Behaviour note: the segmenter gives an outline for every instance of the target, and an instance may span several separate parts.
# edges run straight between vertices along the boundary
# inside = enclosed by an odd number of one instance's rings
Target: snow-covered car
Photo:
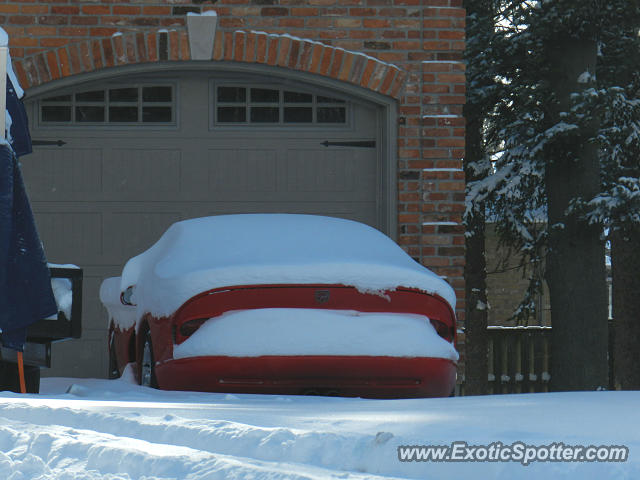
[[[450,395],[455,385],[457,354],[455,347],[455,292],[445,281],[413,260],[389,238],[373,228],[354,221],[310,215],[276,214],[243,214],[198,218],[174,223],[151,248],[127,262],[120,277],[105,279],[99,294],[109,314],[110,376],[119,377],[130,362],[140,384],[164,389],[246,393],[313,394],[371,397],[421,397]]]

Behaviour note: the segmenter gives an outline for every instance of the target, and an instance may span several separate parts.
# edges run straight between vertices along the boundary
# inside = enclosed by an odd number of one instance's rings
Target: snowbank
[[[270,308],[229,312],[205,322],[194,334],[181,344],[174,347],[174,358],[180,358],[213,355],[248,357],[267,355],[347,355],[444,358],[457,361],[458,355],[452,344],[439,337],[426,316],[411,314],[365,313],[356,311]]]
[[[640,419],[640,392],[586,392],[401,400],[372,400],[294,396],[239,395],[160,391],[134,385],[130,376],[125,380],[70,379],[42,379],[41,395],[0,394],[0,478],[58,480],[200,479],[321,480],[336,478],[355,480],[402,479],[452,480],[457,479],[528,480],[552,479],[575,480],[630,480],[640,478],[640,438],[636,432]],[[631,451],[627,462],[539,462],[524,466],[518,462],[437,462],[431,461],[403,462],[398,459],[399,445],[444,445],[463,440],[471,445],[486,445],[499,441],[506,445],[519,441],[531,445],[548,445],[557,441],[569,445],[626,445]]]
[[[120,282],[120,292],[132,285],[136,286],[132,301],[137,305],[138,317],[147,312],[160,316],[169,315],[194,295],[213,288],[238,285],[275,284],[342,284],[355,287],[362,292],[379,293],[401,287],[415,288],[442,296],[454,309],[456,298],[453,289],[443,280],[416,262],[388,237],[376,230],[360,223],[342,219],[308,215],[276,214],[246,214],[198,218],[175,223],[163,235],[156,244],[143,253],[129,260],[124,268]]]

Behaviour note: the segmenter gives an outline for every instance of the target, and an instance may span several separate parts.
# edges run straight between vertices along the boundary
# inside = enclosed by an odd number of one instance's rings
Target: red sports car
[[[454,292],[446,282],[413,260],[389,238],[367,225],[342,219],[308,215],[271,214],[221,215],[174,223],[151,248],[127,262],[120,277],[105,279],[99,295],[109,314],[110,375],[117,378],[130,363],[140,384],[163,389],[245,393],[312,394],[387,398],[449,396],[455,385],[456,369]]]

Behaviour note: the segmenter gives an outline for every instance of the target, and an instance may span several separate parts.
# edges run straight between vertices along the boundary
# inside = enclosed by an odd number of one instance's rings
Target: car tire
[[[119,371],[116,351],[115,348],[115,341],[114,334],[112,334],[110,342],[109,351],[109,364],[108,379],[117,379],[121,376]]]
[[[155,372],[155,363],[152,343],[150,331],[147,331],[145,335],[144,340],[140,369],[140,373],[139,377],[140,381],[140,385],[154,388],[158,388]]]

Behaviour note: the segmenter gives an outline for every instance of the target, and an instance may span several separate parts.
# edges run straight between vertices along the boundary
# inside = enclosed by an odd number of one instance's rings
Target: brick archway
[[[286,35],[239,31],[225,32],[217,31],[211,60],[262,64],[320,75],[359,86],[398,99],[408,75],[395,66],[356,52],[352,52],[310,40],[296,38]],[[171,61],[190,61],[191,57],[187,32],[159,30],[151,33],[124,33],[105,38],[72,43],[65,46],[38,53],[13,62],[15,72],[22,86],[26,89],[38,86],[58,79],[118,66]]]

